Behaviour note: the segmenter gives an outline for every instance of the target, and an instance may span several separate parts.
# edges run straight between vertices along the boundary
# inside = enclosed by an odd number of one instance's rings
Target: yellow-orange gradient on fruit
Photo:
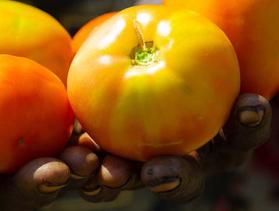
[[[64,28],[52,17],[46,13],[34,7],[21,3],[13,1],[0,1],[0,53],[4,54],[8,54],[25,57],[29,58],[45,66],[53,72],[66,84],[67,74],[73,56],[72,45],[72,41],[70,36]]]
[[[0,173],[10,173],[15,171],[25,163],[37,157],[54,156],[61,151],[67,142],[70,135],[74,116],[68,99],[65,87],[59,78],[49,70],[37,63],[27,58],[0,54],[0,61],[0,132],[1,136],[0,141]]]
[[[227,0],[223,1],[219,0],[164,0],[166,5],[171,6],[182,7],[196,11],[208,17],[220,27],[227,35],[233,43],[239,59],[241,75],[241,92],[251,92],[260,94],[270,99],[278,92],[279,88],[279,4],[279,0]]]
[[[240,85],[239,68],[236,55],[230,42],[223,32],[214,24],[205,18],[195,13],[184,10],[178,11],[162,6],[138,6],[126,9],[115,15],[95,30],[86,41],[76,55],[70,68],[68,79],[68,95],[73,109],[78,119],[85,129],[104,150],[117,155],[136,160],[146,160],[155,156],[168,154],[177,155],[184,155],[208,142],[219,130],[227,119],[234,101],[238,94]]]
[[[88,36],[89,36],[90,32],[100,25],[115,14],[117,13],[115,12],[111,12],[109,13],[103,14],[91,20],[80,28],[78,32],[74,35],[72,43],[73,43],[73,51],[76,53]]]

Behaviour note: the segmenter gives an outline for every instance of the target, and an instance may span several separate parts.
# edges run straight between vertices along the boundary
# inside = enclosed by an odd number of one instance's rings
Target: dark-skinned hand
[[[166,156],[158,157],[144,163],[131,161],[102,152],[90,137],[76,124],[75,133],[72,138],[72,142],[79,143],[74,146],[68,146],[58,158],[42,158],[34,160],[24,166],[15,175],[2,175],[0,185],[0,211],[14,211],[18,210],[25,211],[44,206],[53,201],[66,191],[78,190],[83,198],[91,202],[110,201],[116,198],[122,190],[131,190],[142,187],[146,187],[161,198],[176,202],[181,202],[185,203],[197,197],[202,193],[206,176],[221,172],[234,170],[243,164],[251,155],[254,149],[268,140],[270,134],[271,116],[271,108],[269,102],[257,95],[247,94],[239,97],[227,123],[217,136],[206,145],[194,152],[183,157],[175,156]],[[279,107],[278,103],[273,103]]]

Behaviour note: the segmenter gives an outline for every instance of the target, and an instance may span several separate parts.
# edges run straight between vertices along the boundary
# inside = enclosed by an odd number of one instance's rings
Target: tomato
[[[68,95],[73,109],[78,119],[85,129],[102,148],[109,152],[126,158],[138,160],[146,160],[159,155],[183,155],[196,149],[206,143],[216,134],[226,121],[239,90],[240,82],[238,61],[234,50],[230,42],[223,32],[214,24],[205,18],[195,13],[184,10],[172,10],[166,7],[153,5],[154,6],[138,6],[126,9],[115,15],[91,33],[89,37],[75,56],[70,68],[68,78]]]
[[[2,54],[0,57],[0,130],[1,137],[0,142],[0,173],[10,173],[15,171],[25,163],[37,157],[51,156],[55,155],[62,150],[68,140],[72,129],[73,118],[73,113],[68,100],[66,89],[61,80],[49,70],[33,61],[26,58]]]
[[[279,47],[279,29],[278,25],[279,17],[279,0],[228,0],[224,1],[216,0],[164,0],[166,5],[171,6],[182,7],[196,11],[208,17],[220,27],[227,34],[235,48],[239,59],[241,74],[241,92],[247,92],[258,93],[270,100],[279,90],[279,55],[278,51]]]
[[[68,70],[73,56],[72,43],[71,37],[63,27],[52,17],[46,13],[34,7],[13,1],[0,1],[0,54],[8,54],[25,57],[29,58],[43,65],[52,71],[66,84]]]
[[[75,35],[73,38],[72,44],[73,46],[73,51],[76,53],[86,39],[89,35],[91,31],[95,29],[97,27],[115,14],[117,13],[115,12],[111,12],[109,13],[103,14],[91,20],[83,26],[81,28]]]

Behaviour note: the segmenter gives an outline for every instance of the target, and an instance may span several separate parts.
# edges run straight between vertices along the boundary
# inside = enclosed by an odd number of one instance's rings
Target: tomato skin
[[[160,6],[139,6],[122,10],[92,32],[76,55],[71,66],[68,77],[68,95],[73,109],[78,119],[85,129],[104,150],[123,157],[135,160],[147,160],[158,155],[184,155],[198,148],[209,141],[225,123],[235,99],[238,95],[240,82],[239,75],[239,68],[236,55],[230,42],[222,31],[214,24],[198,14],[183,10],[179,11]],[[145,41],[154,41],[159,57],[157,62],[144,66],[134,65],[130,54],[139,43],[135,27],[135,22],[139,22]]]
[[[68,100],[66,90],[59,78],[46,68],[26,58],[0,54],[0,89],[2,90],[0,94],[0,132],[1,136],[0,145],[0,173],[11,173],[15,171],[27,162],[35,158],[55,155],[62,150],[67,142],[71,132],[74,116]]]
[[[0,54],[10,54],[12,55],[26,57],[35,61],[46,67],[53,72],[66,84],[67,76],[70,64],[73,57],[72,40],[67,31],[63,28],[61,24],[48,14],[40,10],[29,5],[13,1],[0,1]]]
[[[91,32],[93,30],[111,17],[117,13],[115,12],[109,12],[111,13],[106,13],[99,16],[91,20],[79,29],[79,31],[74,35],[72,43],[73,49],[74,52],[76,53],[84,42]]]
[[[241,92],[248,92],[260,94],[270,100],[274,96],[279,92],[279,55],[278,51],[279,47],[279,29],[278,25],[279,15],[279,0],[228,0],[224,1],[216,0],[164,0],[164,4],[168,6],[175,7],[184,8],[196,11],[212,20],[215,23],[225,32],[230,39],[237,53],[240,65],[241,75]]]

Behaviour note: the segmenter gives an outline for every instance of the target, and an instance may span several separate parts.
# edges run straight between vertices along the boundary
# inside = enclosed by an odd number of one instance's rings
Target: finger
[[[81,187],[87,180],[91,175],[95,173],[95,172],[99,166],[99,159],[96,154],[91,151],[90,149],[80,146],[70,146],[72,147],[68,147],[60,154],[60,159],[68,165],[71,171],[71,175],[70,173],[71,178],[69,188],[77,187]]]
[[[252,155],[255,148],[267,141],[270,135],[271,121],[271,108],[269,102],[261,96],[252,94],[244,94],[238,98],[233,111],[228,121],[223,130],[223,133],[219,133],[213,140],[200,149],[198,150],[202,167],[207,174],[214,174],[226,171],[231,171],[241,167],[247,162]]]
[[[252,94],[244,94],[238,98],[231,116],[228,121],[224,128],[224,133],[226,140],[234,147],[243,150],[249,150],[254,149],[262,144],[267,141],[270,136],[271,128],[271,120],[272,114],[271,107],[269,103],[266,99],[261,96]]]
[[[87,200],[96,202],[103,201],[110,201],[116,198],[121,191],[125,189],[129,189],[133,187],[140,181],[136,179],[136,166],[137,166],[134,162],[123,159],[115,156],[107,155],[104,159],[97,175],[91,178],[82,190],[82,197]]]
[[[186,202],[194,199],[202,193],[204,185],[204,177],[199,165],[197,161],[194,157],[190,156],[184,157],[165,156],[163,157],[155,158],[145,163],[142,169],[141,176],[142,181],[144,185],[150,189],[153,193],[157,194],[161,198],[176,202]]]
[[[84,132],[86,133],[84,133],[79,137],[77,141],[77,145],[89,148],[90,149],[94,152],[100,152],[101,150],[98,144],[90,137],[88,133]]]
[[[123,159],[119,157],[109,155],[107,156],[106,156],[102,163],[98,176],[99,181],[101,185],[116,189],[126,185],[131,175],[133,168],[133,163],[130,161]]]
[[[6,181],[6,185],[5,188],[6,192],[5,196],[6,198],[5,203],[9,210],[24,210],[24,208],[29,208],[40,207],[53,201],[57,196],[59,192],[62,188],[66,186],[69,179],[70,173],[69,167],[59,160],[52,158],[41,158],[32,161],[19,170],[13,178]],[[14,209],[11,207],[13,205]]]

